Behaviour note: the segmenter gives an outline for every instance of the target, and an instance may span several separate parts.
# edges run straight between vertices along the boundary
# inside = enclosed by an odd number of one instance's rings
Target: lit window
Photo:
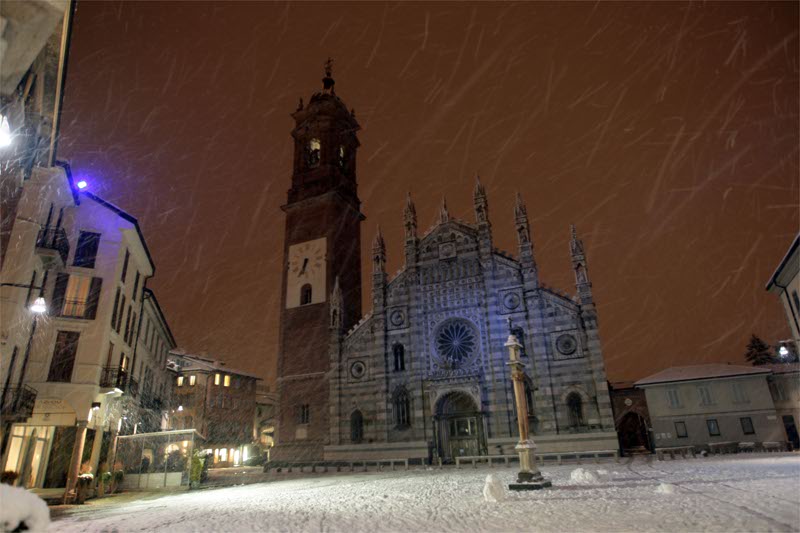
[[[346,151],[344,146],[340,144],[338,154],[338,165],[342,171],[347,171],[347,166]]]
[[[224,387],[229,387],[231,382],[231,378],[230,375],[225,375],[224,378]]]
[[[190,375],[189,378],[189,385],[191,386],[195,386],[196,382],[196,376],[194,375]]]
[[[310,421],[310,404],[303,404],[300,406],[299,417],[299,424],[308,424]]]
[[[62,315],[70,317],[84,317],[86,313],[90,287],[92,279],[88,277],[76,276],[69,276],[65,297]]]
[[[215,374],[214,381],[214,385],[218,386],[219,384],[220,386],[220,374]]]
[[[314,138],[309,141],[308,146],[306,157],[308,166],[312,168],[319,166],[321,149],[321,144],[319,139]]]
[[[177,379],[177,386],[179,387],[183,386],[184,381],[184,377],[182,376],[178,376]]]

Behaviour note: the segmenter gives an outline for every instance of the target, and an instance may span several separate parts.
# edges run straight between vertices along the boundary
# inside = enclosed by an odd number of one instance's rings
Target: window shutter
[[[57,273],[53,295],[53,316],[61,316],[63,311],[66,290],[69,278],[69,274],[63,273]]]
[[[98,303],[101,291],[102,282],[102,278],[94,277],[92,279],[89,291],[85,317],[87,319],[95,319],[97,311]]]

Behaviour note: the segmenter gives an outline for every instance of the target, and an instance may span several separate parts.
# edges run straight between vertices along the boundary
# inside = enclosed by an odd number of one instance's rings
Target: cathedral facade
[[[278,380],[279,410],[275,459],[281,461],[343,460],[389,458],[441,458],[447,462],[457,456],[511,453],[518,438],[516,412],[506,342],[513,333],[523,346],[529,421],[533,436],[542,451],[614,450],[618,447],[599,336],[596,312],[583,244],[572,227],[569,250],[575,275],[575,296],[567,296],[540,283],[527,211],[518,195],[514,215],[519,252],[513,257],[494,248],[487,194],[478,180],[474,190],[474,221],[454,220],[443,201],[435,226],[424,234],[419,233],[415,208],[410,195],[404,204],[405,265],[392,280],[386,275],[386,246],[378,229],[372,244],[371,311],[361,316],[360,207],[356,181],[357,121],[337,95],[328,69],[323,80],[324,89],[296,111],[294,172],[287,202]]]

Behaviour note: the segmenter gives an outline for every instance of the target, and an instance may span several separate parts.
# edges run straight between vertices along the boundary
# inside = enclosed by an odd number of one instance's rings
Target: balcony
[[[101,388],[110,389],[117,389],[120,391],[129,393],[132,396],[138,396],[139,388],[138,381],[129,375],[128,371],[120,367],[103,367],[99,385]]]
[[[41,256],[45,263],[57,263],[60,258],[61,263],[60,266],[66,265],[70,246],[64,228],[43,228],[38,232],[36,243],[36,253]]]
[[[31,417],[33,412],[37,391],[25,385],[19,388],[12,388],[4,389],[2,393],[2,415],[5,420],[10,421],[24,421]]]
[[[79,319],[91,318],[87,316],[88,304],[87,299],[65,299],[63,309],[60,315],[61,317],[70,318],[81,318]]]

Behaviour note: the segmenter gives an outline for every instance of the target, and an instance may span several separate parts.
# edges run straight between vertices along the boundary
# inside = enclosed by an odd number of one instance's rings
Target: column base
[[[540,472],[530,472],[520,471],[518,475],[516,483],[509,484],[509,489],[517,491],[530,490],[539,490],[552,487],[552,482],[542,476]]]

